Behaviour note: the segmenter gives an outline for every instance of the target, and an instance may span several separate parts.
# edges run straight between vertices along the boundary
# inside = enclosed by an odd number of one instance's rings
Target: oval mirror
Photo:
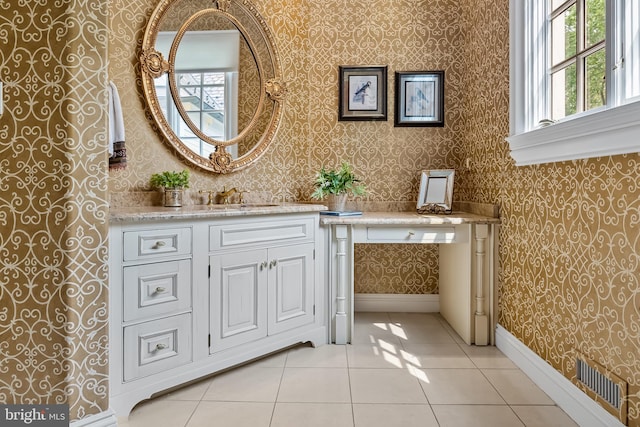
[[[141,65],[144,94],[154,119],[164,137],[185,159],[198,166],[216,173],[227,173],[242,169],[256,161],[265,151],[274,136],[282,114],[282,106],[286,90],[282,81],[276,48],[269,30],[259,13],[245,0],[162,0],[151,16],[143,41]]]

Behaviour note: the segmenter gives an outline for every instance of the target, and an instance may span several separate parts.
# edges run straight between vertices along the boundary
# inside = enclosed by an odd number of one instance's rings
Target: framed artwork
[[[395,126],[425,126],[440,127],[444,126],[444,71],[424,71],[420,72],[395,72],[395,115],[394,122]]]
[[[387,120],[387,66],[339,66],[339,114],[338,118],[340,121],[357,120]]]
[[[419,195],[417,203],[417,212],[423,214],[428,213],[451,213],[452,209],[454,177],[455,173],[453,169],[442,169],[438,170],[426,170],[422,171],[421,175]]]

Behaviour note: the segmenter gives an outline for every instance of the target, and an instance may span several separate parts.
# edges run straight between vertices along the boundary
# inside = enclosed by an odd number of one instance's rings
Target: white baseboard
[[[435,294],[422,295],[410,294],[364,294],[360,293],[354,295],[354,311],[359,312],[440,312],[439,295]]]
[[[496,346],[554,401],[562,409],[581,427],[624,427],[622,423],[584,393],[570,381],[501,326],[498,325],[496,331]]]
[[[90,416],[70,423],[70,427],[117,427],[117,419],[115,415],[115,412],[110,409],[101,413]]]

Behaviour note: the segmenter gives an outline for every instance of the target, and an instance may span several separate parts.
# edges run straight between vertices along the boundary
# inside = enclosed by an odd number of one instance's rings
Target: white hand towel
[[[109,168],[122,168],[126,167],[126,162],[125,133],[122,109],[120,99],[117,88],[113,82],[109,82],[109,128],[108,147],[110,156],[109,163]]]

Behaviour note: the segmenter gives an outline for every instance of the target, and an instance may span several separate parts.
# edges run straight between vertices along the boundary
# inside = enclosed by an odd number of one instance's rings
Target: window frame
[[[610,72],[607,79],[608,106],[576,114],[544,127],[536,127],[539,120],[546,118],[550,83],[547,73],[548,55],[546,47],[548,34],[547,10],[543,7],[535,7],[541,0],[510,0],[510,135],[507,139],[510,145],[512,156],[518,166],[640,152],[640,95],[630,99],[623,98],[624,72]],[[621,18],[625,0],[612,0],[607,2],[607,63],[610,70],[617,66],[615,58],[622,57],[622,28],[615,34],[613,21]],[[629,59],[637,70],[638,56],[636,47],[633,52],[635,56]],[[536,99],[530,88],[536,88],[545,95]],[[544,37],[532,37],[536,30]]]

